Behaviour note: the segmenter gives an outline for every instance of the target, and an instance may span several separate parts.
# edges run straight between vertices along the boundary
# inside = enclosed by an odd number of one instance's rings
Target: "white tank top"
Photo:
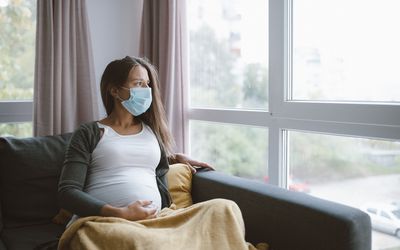
[[[113,206],[120,207],[125,206],[137,200],[151,200],[161,210],[161,197],[157,186],[155,170],[159,163],[161,154],[159,145],[155,135],[149,126],[142,123],[142,129],[139,133],[132,135],[121,135],[108,126],[98,123],[99,128],[104,128],[103,135],[93,152],[90,166],[88,172],[86,183],[84,191],[97,198]]]

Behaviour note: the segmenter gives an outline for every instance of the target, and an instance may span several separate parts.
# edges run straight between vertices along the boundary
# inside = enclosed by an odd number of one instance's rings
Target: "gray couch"
[[[330,250],[366,250],[371,249],[371,226],[369,216],[360,210],[313,197],[306,194],[289,191],[269,185],[226,175],[215,171],[200,172],[194,176],[192,194],[194,201],[198,202],[214,198],[226,198],[236,201],[242,211],[246,228],[246,240],[253,243],[266,242],[275,250]],[[31,249],[40,244],[54,239],[63,233],[64,225],[56,225],[50,221],[59,211],[57,200],[57,185],[65,149],[71,134],[63,135],[20,139],[12,138],[0,138],[0,250],[9,249],[15,249],[20,250]]]

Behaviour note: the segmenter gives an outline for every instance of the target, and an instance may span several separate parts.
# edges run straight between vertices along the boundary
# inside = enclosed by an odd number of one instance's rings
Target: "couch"
[[[267,242],[273,250],[325,250],[366,250],[371,249],[371,225],[369,216],[360,210],[300,193],[290,191],[270,185],[227,175],[216,171],[200,171],[193,176],[191,194],[194,203],[215,198],[224,198],[233,200],[238,204],[242,211],[246,229],[246,240],[253,243]],[[11,249],[23,250],[32,249],[37,245],[53,239],[61,234],[66,226],[53,223],[52,219],[59,211],[57,199],[57,186],[65,149],[71,134],[26,138],[21,139],[8,137],[0,139],[0,250]]]

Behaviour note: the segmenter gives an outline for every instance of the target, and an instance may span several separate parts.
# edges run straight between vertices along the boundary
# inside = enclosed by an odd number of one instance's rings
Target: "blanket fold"
[[[260,244],[255,247],[245,241],[244,232],[244,222],[239,208],[233,201],[222,199],[216,199],[195,204],[187,208],[181,209],[165,208],[158,214],[157,218],[138,221],[134,222],[119,218],[111,217],[103,217],[95,216],[82,218],[76,221],[65,231],[60,240],[58,249],[63,250],[72,249],[76,250],[83,249],[97,250],[104,249],[162,249],[166,250],[189,249],[198,250],[209,249],[267,249],[267,244]]]

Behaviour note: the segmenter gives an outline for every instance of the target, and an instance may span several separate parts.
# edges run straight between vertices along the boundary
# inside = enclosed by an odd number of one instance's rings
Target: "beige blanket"
[[[240,210],[234,202],[222,199],[215,199],[208,201],[195,204],[187,208],[175,210],[170,208],[164,208],[159,214],[157,218],[133,222],[119,218],[94,216],[82,218],[73,223],[64,233],[61,238],[59,244],[59,250],[72,249],[76,250],[83,249],[88,249],[92,250],[103,249],[163,249],[167,250],[188,249],[194,250],[199,249],[203,250],[206,249],[267,249],[267,244],[258,244],[256,248],[244,240],[244,224]]]

